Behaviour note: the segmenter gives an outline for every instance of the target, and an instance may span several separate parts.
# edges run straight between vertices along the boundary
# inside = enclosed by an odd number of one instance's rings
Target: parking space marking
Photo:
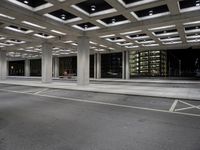
[[[177,98],[173,103],[170,109],[169,110],[170,112],[174,112],[176,106],[178,102]]]
[[[38,91],[32,94],[36,94],[36,95],[48,90],[48,88],[44,88],[44,89]]]
[[[72,101],[88,103],[104,105],[118,107],[124,108],[128,108],[142,110],[153,111],[158,112],[169,113],[173,114],[189,116],[200,117],[200,114],[194,114],[190,113],[178,112],[174,111],[172,112],[168,110],[155,109],[151,108],[141,107],[125,105],[121,104],[117,104],[111,103],[103,102],[88,100],[74,98],[70,98],[55,96],[48,95],[42,94],[35,94],[23,92],[8,90],[4,89],[0,89],[0,91],[9,92],[17,93],[22,94],[26,94],[34,96],[38,96],[52,98],[65,100]]]
[[[175,111],[180,111],[184,110],[193,109],[195,108],[200,110],[200,105],[197,105],[197,106],[184,101],[179,100],[179,102],[184,104],[190,107],[179,108],[181,109],[175,109]]]

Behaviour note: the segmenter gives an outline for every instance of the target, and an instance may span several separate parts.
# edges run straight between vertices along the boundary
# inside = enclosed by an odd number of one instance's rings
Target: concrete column
[[[25,59],[25,76],[28,77],[30,76],[30,60],[29,59]]]
[[[97,79],[100,79],[101,77],[101,54],[99,53],[97,53]]]
[[[127,49],[126,54],[126,71],[125,72],[127,81],[129,78],[130,80],[130,70],[129,66],[130,68],[129,63],[129,51]]]
[[[52,44],[50,43],[43,43],[42,46],[42,82],[46,83],[50,83],[52,80]]]
[[[98,54],[94,53],[94,79],[98,78],[97,77],[97,55]]]
[[[7,76],[8,67],[7,64],[6,51],[0,50],[0,80],[5,80]]]
[[[130,79],[129,64],[129,51],[123,51],[122,54],[122,79]]]
[[[53,62],[53,70],[54,76],[55,78],[59,77],[59,57],[54,57]]]
[[[77,63],[77,81],[78,85],[85,86],[85,85],[89,85],[89,61],[90,57],[89,53],[90,55],[89,46],[89,38],[86,36],[82,36],[78,37],[78,46]]]
[[[125,55],[126,57],[126,52],[124,51],[122,51],[122,79],[125,79],[125,75],[126,77],[125,73],[126,69],[126,64],[125,66],[126,62],[126,59]]]

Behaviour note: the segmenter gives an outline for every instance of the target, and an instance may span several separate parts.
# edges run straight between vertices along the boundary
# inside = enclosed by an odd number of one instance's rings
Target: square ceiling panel
[[[88,16],[93,16],[104,15],[104,14],[116,12],[116,9],[115,9],[109,4],[105,1],[103,0],[88,0],[84,1],[80,3],[73,5],[72,6],[72,7],[81,12],[87,15]]]
[[[76,25],[71,26],[80,30],[86,31],[99,29],[99,27],[89,22],[85,22],[87,23],[76,24],[78,25]]]
[[[64,23],[68,23],[77,21],[81,20],[81,18],[74,15],[62,9],[61,9],[54,11],[44,15],[50,18]]]
[[[136,6],[144,4],[149,3],[156,1],[159,1],[157,0],[118,0],[123,6],[127,8]]]
[[[150,39],[140,39],[135,41],[136,43],[141,44],[146,44],[155,43],[155,41],[154,40],[149,38]]]
[[[31,7],[35,8],[42,5],[47,3],[47,1],[43,0],[16,0],[27,5]]]
[[[185,27],[185,33],[199,33],[200,31],[200,26],[188,26],[190,27]]]
[[[132,34],[127,36],[127,38],[136,40],[141,39],[145,39],[150,37],[148,35],[143,33],[144,34]]]
[[[179,1],[179,4],[180,12],[186,12],[198,10],[200,9],[200,0],[181,0],[183,1]]]
[[[53,6],[53,4],[49,3],[45,0],[8,0],[8,1],[20,6],[33,11],[37,11]]]
[[[118,15],[116,16],[110,17],[98,20],[96,21],[98,22],[102,24],[103,24],[103,25],[108,27],[109,26],[114,26],[124,24],[126,23],[130,23],[130,21],[122,15]]]
[[[168,29],[170,30],[159,31],[153,32],[154,35],[158,37],[167,36],[178,35],[178,33],[177,29]]]
[[[138,20],[141,20],[150,19],[163,16],[169,15],[170,13],[167,5],[163,5],[159,6],[151,8],[146,9],[133,12],[130,13]]]
[[[125,42],[126,40],[120,37],[114,37],[110,38],[107,38],[105,39],[111,42]]]

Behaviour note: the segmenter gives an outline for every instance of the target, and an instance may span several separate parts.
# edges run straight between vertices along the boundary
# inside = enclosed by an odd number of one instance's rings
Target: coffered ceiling
[[[91,52],[104,52],[128,50],[151,50],[186,49],[190,47],[199,48],[200,42],[200,0],[36,0],[2,0],[0,7],[0,48],[9,52],[8,55],[23,57],[38,57],[41,53],[41,44],[44,42],[50,42],[54,44],[53,55],[62,56],[78,53],[76,52],[77,42],[77,37],[84,35],[90,37],[90,46]]]

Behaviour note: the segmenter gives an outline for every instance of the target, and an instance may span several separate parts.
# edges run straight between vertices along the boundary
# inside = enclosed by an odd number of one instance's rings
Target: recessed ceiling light
[[[116,19],[114,17],[112,20],[112,23],[115,23],[116,21]]]
[[[85,24],[84,27],[86,30],[88,27],[88,25]]]
[[[64,14],[62,14],[61,17],[64,21],[66,19],[66,15]]]
[[[152,16],[153,14],[153,10],[151,10],[150,12],[149,10],[149,15]]]
[[[196,0],[196,6],[200,6],[200,0]]]
[[[94,5],[91,6],[91,11],[95,12],[94,11],[96,10],[96,6]]]
[[[26,0],[24,0],[24,3],[26,4],[30,3]]]

